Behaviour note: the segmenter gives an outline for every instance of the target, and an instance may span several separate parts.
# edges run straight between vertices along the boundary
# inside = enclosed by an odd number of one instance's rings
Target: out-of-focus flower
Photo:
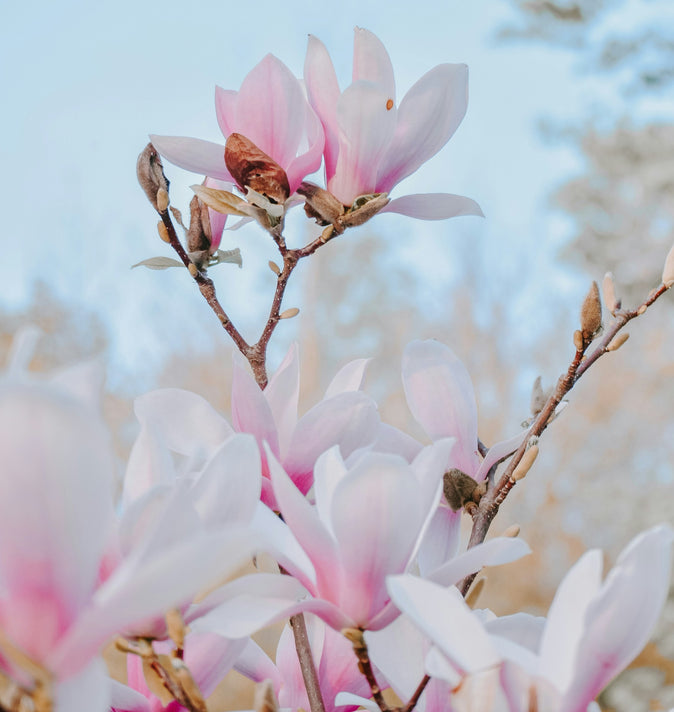
[[[161,431],[166,448],[184,457],[191,466],[199,468],[235,431],[255,434],[262,453],[262,500],[273,509],[278,509],[271,484],[263,443],[268,443],[270,450],[281,462],[292,479],[304,494],[309,490],[313,481],[313,467],[318,456],[335,444],[339,445],[342,456],[347,457],[354,451],[369,444],[375,437],[379,420],[375,403],[360,391],[366,360],[357,360],[342,368],[326,391],[324,399],[298,419],[299,383],[299,362],[297,347],[293,345],[263,392],[243,365],[235,360],[232,387],[232,420],[234,428],[200,396],[179,389],[163,389],[149,393],[136,400],[135,410],[142,427],[130,459],[152,447],[153,430]],[[138,468],[140,475],[148,471]]]
[[[598,550],[587,552],[571,569],[560,585],[544,625],[538,619],[522,614],[500,618],[488,614],[470,611],[456,589],[443,589],[432,583],[408,576],[389,579],[389,590],[394,603],[408,615],[438,649],[430,652],[426,662],[427,673],[448,681],[454,689],[453,708],[462,712],[494,711],[515,712],[531,709],[532,695],[540,712],[583,712],[596,709],[592,701],[605,686],[634,659],[646,643],[663,607],[669,587],[674,529],[662,524],[639,535],[630,542],[603,583],[601,579],[602,557]]]
[[[306,99],[301,84],[281,61],[269,54],[246,76],[238,92],[216,87],[216,114],[221,131],[226,138],[234,134],[241,134],[283,169],[287,177],[290,194],[294,193],[305,176],[317,170],[321,163],[324,140],[321,124]],[[193,138],[151,135],[152,143],[163,157],[186,170],[233,183],[237,181],[225,164],[225,146]]]
[[[468,71],[464,64],[440,64],[424,75],[397,105],[393,69],[388,53],[378,38],[367,30],[355,28],[353,83],[341,93],[333,65],[325,46],[316,37],[310,36],[305,65],[305,80],[310,101],[320,118],[325,132],[325,164],[327,189],[346,206],[351,206],[359,196],[390,192],[396,184],[411,174],[443,147],[455,132],[466,111]],[[483,215],[477,203],[466,197],[440,193],[404,196],[388,203],[380,212],[396,212],[422,219],[437,220],[462,215]]]
[[[99,586],[100,571],[106,568],[106,552],[113,526],[113,488],[115,461],[108,435],[96,406],[97,384],[89,367],[69,369],[46,381],[32,378],[18,367],[21,360],[16,352],[10,372],[0,380],[0,462],[0,595],[1,663],[3,671],[29,691],[43,683],[58,712],[107,711],[108,685],[98,651],[111,636],[152,620],[169,608],[190,600],[203,586],[212,583],[220,566],[239,565],[245,554],[249,533],[243,526],[237,536],[204,535],[193,540],[176,542],[148,565],[144,555],[153,545],[151,532],[138,538],[136,550]]]

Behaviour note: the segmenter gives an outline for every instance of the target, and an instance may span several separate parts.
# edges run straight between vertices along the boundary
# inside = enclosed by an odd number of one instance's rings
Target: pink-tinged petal
[[[529,431],[525,430],[507,440],[497,443],[490,448],[480,465],[474,477],[479,482],[485,479],[493,465],[514,453],[527,436]]]
[[[636,657],[648,640],[667,598],[671,573],[672,545],[674,538],[674,529],[661,524],[637,536],[622,553],[597,595],[587,608],[585,619],[585,632],[579,644],[572,684],[565,693],[563,708],[572,711],[584,709],[610,681]]]
[[[403,431],[384,423],[380,423],[375,440],[371,445],[371,449],[376,452],[385,452],[399,455],[410,463],[419,453],[422,449],[422,445],[416,440]]]
[[[236,123],[236,108],[238,100],[238,92],[231,90],[226,90],[216,85],[215,92],[215,107],[217,120],[221,131],[226,139],[232,133],[237,132]]]
[[[77,674],[56,684],[54,692],[53,709],[57,712],[109,712],[110,706],[110,685],[111,681],[108,676],[105,664],[102,660],[96,659],[88,664],[84,669]]]
[[[264,391],[264,395],[271,410],[277,429],[281,457],[284,457],[290,440],[291,434],[295,427],[297,422],[299,394],[299,361],[297,344],[293,343],[289,349],[283,361],[270,380]]]
[[[380,167],[377,182],[378,190],[388,192],[404,178],[414,172],[441,149],[453,135],[465,114],[468,100],[468,67],[462,64],[443,64],[435,67],[418,80],[404,97],[398,109],[398,117],[395,135]]]
[[[388,578],[388,587],[391,597],[400,610],[408,615],[419,628],[441,651],[460,672],[473,672],[492,666],[496,666],[500,661],[485,629],[468,607],[457,589],[452,587],[446,589],[434,583],[408,575]]]
[[[186,137],[150,135],[151,142],[162,157],[179,167],[191,172],[230,182],[235,182],[225,165],[224,156],[224,146],[199,139]]]
[[[246,677],[255,682],[261,682],[268,679],[272,681],[275,691],[281,686],[282,679],[276,666],[260,646],[251,639],[244,639],[245,645],[234,665],[234,669]]]
[[[287,571],[298,580],[309,590],[315,590],[316,573],[313,564],[286,523],[279,518],[269,507],[261,503],[256,510],[251,526],[252,531],[259,531],[267,543],[265,550]],[[265,478],[264,482],[272,483]]]
[[[477,454],[477,409],[472,382],[466,368],[448,347],[435,340],[417,341],[407,345],[403,357],[402,378],[408,404],[413,415],[433,440],[454,436],[458,440],[452,450],[449,466],[458,468],[471,476],[479,466]]]
[[[443,438],[422,449],[411,464],[411,468],[419,484],[419,494],[422,508],[427,511],[429,521],[439,501],[443,475],[452,450],[456,442],[454,438]]]
[[[490,634],[505,638],[534,653],[539,653],[543,634],[546,623],[545,617],[521,613],[504,616],[485,622],[485,628]]]
[[[335,698],[334,702],[336,707],[351,707],[356,708],[361,707],[370,712],[376,712],[381,709],[373,700],[347,692],[340,692]]]
[[[337,446],[334,446],[320,456],[316,462],[314,470],[314,490],[317,512],[321,521],[333,538],[335,537],[332,522],[332,511],[334,492],[341,481],[346,477],[348,472]]]
[[[277,429],[271,409],[262,392],[252,376],[239,361],[238,358],[233,358],[233,366],[231,399],[232,409],[232,419],[234,427],[238,432],[252,433],[256,438],[262,453],[264,441],[268,443],[274,453],[278,455],[279,447]]]
[[[448,562],[428,575],[429,580],[444,586],[450,586],[461,581],[464,577],[477,572],[485,566],[494,566],[509,563],[529,554],[531,550],[527,543],[518,538],[502,537],[497,537],[481,544],[476,545]]]
[[[462,682],[461,675],[454,665],[451,664],[447,657],[437,648],[431,648],[426,657],[425,662],[425,672],[434,679],[438,679],[444,681],[454,689],[460,686]],[[499,708],[494,709],[492,705],[480,704],[475,700],[473,701],[478,705],[479,712],[507,712]]]
[[[461,512],[453,512],[448,506],[440,506],[435,511],[428,528],[422,540],[417,557],[417,561],[421,576],[425,578],[432,572],[440,567],[456,555],[460,541],[460,530]]]
[[[212,209],[208,207],[208,213],[211,232],[211,243],[210,252],[213,253],[219,248],[222,238],[222,234],[225,228],[228,216]],[[206,177],[203,184],[207,187],[231,192],[233,188],[232,183],[226,182],[212,178]]]
[[[149,420],[141,426],[141,430],[132,448],[129,458],[125,475],[122,497],[124,507],[128,507],[155,487],[173,482],[176,475],[172,457],[164,438],[152,421]]]
[[[338,143],[338,130],[336,117],[337,109],[337,103],[341,94],[333,65],[327,50],[321,41],[310,34],[304,68],[304,76],[310,103],[320,119],[325,133],[325,141],[324,154],[326,170],[326,180],[330,180],[335,172],[339,148]]]
[[[458,195],[442,193],[431,193],[429,194],[411,194],[392,200],[378,212],[383,213],[388,212],[402,214],[414,218],[424,220],[444,220],[454,217],[471,215],[485,217],[479,205],[472,199]]]
[[[328,182],[328,188],[344,205],[351,205],[357,196],[375,192],[378,167],[395,130],[396,114],[395,107],[389,108],[388,102],[390,97],[377,86],[368,82],[360,81],[353,84],[343,92],[338,102],[337,111],[339,150],[335,175]]]
[[[406,615],[399,615],[391,625],[377,632],[367,632],[365,636],[371,659],[399,697],[403,700],[409,699],[414,692],[425,673],[424,664],[424,659],[429,647],[429,643]]]
[[[182,455],[189,456],[210,454],[235,432],[227,421],[202,397],[194,393],[180,389],[170,388],[152,391],[136,399],[134,403],[134,411],[141,424],[149,421],[162,433],[168,448]]]
[[[286,624],[281,634],[276,651],[276,658],[282,683],[278,692],[278,700],[280,707],[295,710],[303,709],[308,710],[310,706],[295,646],[293,632],[290,625]],[[306,616],[307,635],[315,669],[319,676],[321,690],[325,703],[330,706],[330,697],[320,676],[319,667],[323,647],[325,626],[312,616]]]
[[[345,458],[357,449],[370,444],[376,436],[379,420],[376,405],[368,396],[360,392],[353,391],[340,394],[328,400],[322,401],[307,412],[298,422],[288,449],[288,456],[282,461],[285,468],[299,488],[305,493],[311,486],[313,468],[318,456],[337,443],[340,447],[341,456]]]
[[[261,462],[259,449],[254,437],[248,434],[237,434],[224,443],[209,461],[198,477],[191,492],[197,510],[203,522],[209,527],[237,523],[246,524],[252,519],[260,497],[261,485]]]
[[[111,712],[151,712],[150,704],[147,698],[142,694],[134,689],[115,680],[111,679],[109,681],[110,686],[111,700],[110,708]]]
[[[316,508],[311,505],[291,480],[278,462],[268,452],[270,475],[276,497],[285,521],[313,563],[316,573],[316,583],[319,591],[327,585],[329,581],[339,577],[340,572],[336,558],[335,543],[326,526],[320,519]]]
[[[351,361],[341,368],[334,377],[326,390],[323,400],[326,400],[343,392],[358,391],[362,388],[366,368],[371,359],[362,358]]]
[[[190,623],[190,628],[196,632],[212,632],[231,638],[243,638],[273,623],[302,611],[313,612],[337,629],[354,625],[353,621],[343,614],[332,603],[305,597],[309,594],[304,587],[292,577],[279,574],[263,574],[259,573],[240,578],[222,588],[217,594],[223,601],[220,605]]]
[[[322,161],[325,142],[325,136],[323,127],[318,117],[309,105],[305,102],[305,132],[306,148],[300,143],[300,155],[290,161],[286,168],[291,194],[295,192],[306,176],[318,170]],[[290,207],[287,203],[285,207]]]
[[[181,545],[170,547],[150,561],[135,562],[133,557],[128,557],[96,593],[91,604],[70,630],[49,660],[50,669],[61,675],[67,675],[78,669],[84,661],[96,653],[107,639],[116,633],[138,627],[163,613],[169,608],[186,603],[197,593],[230,574],[250,557],[261,546],[247,527],[232,527],[213,534],[196,535]]]
[[[571,684],[576,656],[583,634],[587,609],[600,589],[602,570],[602,553],[598,550],[593,550],[585,553],[568,572],[559,587],[549,611],[540,649],[541,665],[541,673],[562,690]]]
[[[205,697],[210,696],[222,679],[232,667],[246,645],[247,639],[230,640],[210,633],[196,634],[187,635],[185,643],[185,662],[194,680]]]
[[[340,483],[333,495],[332,525],[338,542],[340,562],[344,572],[344,579],[341,592],[333,583],[328,590],[319,587],[322,596],[337,602],[342,610],[364,627],[385,606],[389,599],[385,584],[385,576],[403,572],[411,556],[426,515],[418,493],[418,483],[403,460],[393,455],[377,454],[364,456]]]
[[[114,477],[114,459],[108,434],[98,414],[54,388],[41,384],[8,380],[0,381],[0,520],[3,526],[0,541],[0,570],[2,574],[2,599],[0,603],[0,627],[24,650],[37,660],[42,660],[76,618],[88,600],[97,578],[100,560],[108,540],[113,522],[112,498]]]
[[[365,29],[356,27],[354,33],[354,48],[352,82],[362,80],[373,83],[395,103],[395,84],[393,68],[389,55],[382,42],[371,32]]]
[[[236,106],[236,129],[284,168],[295,158],[304,127],[306,102],[299,82],[289,69],[275,56],[268,54],[248,74],[241,85]],[[265,109],[261,111],[261,102]]]

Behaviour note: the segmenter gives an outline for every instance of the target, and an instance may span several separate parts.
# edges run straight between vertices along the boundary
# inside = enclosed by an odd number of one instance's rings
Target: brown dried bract
[[[249,139],[239,133],[233,133],[227,138],[225,150],[225,163],[232,176],[242,190],[249,188],[263,195],[274,203],[282,204],[287,200],[290,194],[289,182],[286,174],[282,167],[260,149]]]
[[[187,240],[188,252],[210,251],[211,243],[211,232],[210,219],[208,213],[208,208],[195,194],[190,203],[190,224],[187,233]]]
[[[160,189],[168,192],[169,182],[164,175],[162,163],[159,155],[152,144],[149,142],[139,156],[137,162],[137,178],[141,187],[145,193],[148,199],[155,209],[162,213],[157,203],[157,194]],[[161,206],[165,210],[166,206]]]

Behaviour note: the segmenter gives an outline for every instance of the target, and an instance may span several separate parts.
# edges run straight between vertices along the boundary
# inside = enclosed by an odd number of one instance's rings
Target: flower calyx
[[[486,492],[486,483],[479,483],[473,478],[457,468],[452,468],[443,475],[443,492],[446,500],[450,507],[454,511],[458,511],[464,507],[468,513],[472,514],[475,509]]]

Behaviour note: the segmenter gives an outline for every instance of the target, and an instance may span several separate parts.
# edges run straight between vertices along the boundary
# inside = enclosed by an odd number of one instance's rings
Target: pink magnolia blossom
[[[215,101],[218,124],[225,138],[234,132],[244,135],[286,171],[292,195],[305,176],[318,170],[322,159],[324,137],[320,122],[306,100],[301,84],[281,61],[269,54],[246,76],[238,92],[216,87]],[[224,146],[203,140],[183,137],[151,135],[151,140],[158,152],[169,161],[187,170],[232,183],[236,182],[225,165]]]
[[[448,681],[456,691],[451,703],[458,712],[518,712],[530,709],[532,693],[541,712],[584,712],[597,709],[593,701],[600,691],[637,656],[647,641],[664,605],[669,587],[674,529],[661,524],[635,537],[622,553],[605,580],[601,581],[602,556],[598,550],[587,552],[571,569],[560,585],[545,622],[523,614],[498,619],[490,613],[471,612],[456,589],[443,589],[432,583],[407,576],[390,579],[389,590],[396,605],[408,615],[438,649],[428,654],[426,672]]]
[[[161,432],[166,448],[181,455],[193,466],[202,466],[224,442],[236,432],[252,433],[256,438],[262,452],[262,500],[273,509],[278,508],[270,481],[264,446],[265,441],[303,493],[308,491],[313,481],[313,467],[318,456],[336,443],[345,457],[374,440],[379,422],[375,403],[360,391],[366,360],[358,360],[346,365],[334,378],[321,401],[302,416],[298,418],[299,384],[299,362],[297,347],[293,345],[265,389],[261,391],[249,371],[236,360],[234,364],[232,387],[232,426],[200,396],[178,389],[161,389],[147,394],[136,400],[136,414],[141,424],[141,431],[131,455],[131,460],[152,449],[153,431]],[[128,484],[135,492],[144,487],[139,481],[148,470],[139,467],[141,477]],[[128,491],[128,497],[137,496]]]
[[[225,562],[240,562],[246,550],[247,531],[243,529],[232,539],[206,534],[187,542],[178,542],[150,562],[143,557],[152,543],[151,537],[139,538],[136,550],[102,584],[98,583],[114,521],[113,500],[115,461],[108,434],[95,405],[94,373],[89,366],[65,371],[46,381],[39,381],[20,371],[17,357],[9,374],[0,380],[0,427],[4,435],[0,442],[0,562],[0,627],[9,643],[3,645],[2,670],[21,683],[31,687],[31,674],[8,649],[10,645],[44,668],[53,679],[54,708],[59,712],[106,711],[108,702],[108,682],[99,654],[102,645],[113,635],[144,624],[167,609],[188,600],[207,582],[213,582],[214,571]]]
[[[344,205],[350,206],[359,195],[391,191],[400,181],[414,172],[443,147],[455,132],[466,111],[468,71],[464,64],[441,64],[430,70],[413,86],[398,105],[392,66],[388,53],[378,38],[367,30],[355,28],[352,84],[341,93],[333,64],[325,47],[316,37],[310,36],[304,74],[310,101],[320,118],[325,132],[325,163],[327,187]],[[477,203],[463,196],[437,193],[405,196],[391,201],[381,212],[396,212],[422,219],[435,220],[462,215],[483,215]]]
[[[412,414],[432,440],[452,437],[457,439],[446,464],[447,469],[456,468],[480,482],[484,480],[492,466],[507,455],[515,451],[526,436],[526,431],[491,447],[483,459],[478,454],[478,412],[473,385],[467,369],[450,348],[435,340],[414,340],[405,347],[402,364],[402,379],[408,405]],[[459,544],[459,526],[461,511],[455,512],[443,505],[437,511],[420,552],[422,575],[440,566],[455,555]]]

